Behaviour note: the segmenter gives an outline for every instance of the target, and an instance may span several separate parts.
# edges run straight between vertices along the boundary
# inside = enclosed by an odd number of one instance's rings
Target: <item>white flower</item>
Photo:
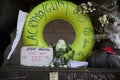
[[[90,6],[92,6],[92,2],[90,2],[86,3]]]
[[[108,15],[104,15],[100,17],[99,16],[99,20],[102,26],[107,25],[105,24],[109,24],[108,17]]]
[[[85,3],[81,3],[79,6],[79,13],[91,13],[96,10],[92,3],[93,2],[88,2],[87,4]]]
[[[87,10],[88,6],[87,8],[87,4],[83,3],[81,3],[80,7],[86,10]]]
[[[107,22],[107,18],[108,16],[107,15],[103,15],[103,19],[105,24]]]
[[[65,51],[66,51],[67,46],[64,40],[62,39],[58,40],[58,41],[56,45],[56,51],[59,52],[60,50]]]

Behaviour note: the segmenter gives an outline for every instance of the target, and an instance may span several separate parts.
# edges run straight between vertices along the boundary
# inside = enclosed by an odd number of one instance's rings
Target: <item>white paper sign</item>
[[[21,61],[20,59],[21,63],[20,61],[21,65],[28,66],[38,66],[39,67],[51,65],[49,64],[52,62],[53,58],[53,49],[51,48],[36,48],[26,47],[22,47],[21,52]]]

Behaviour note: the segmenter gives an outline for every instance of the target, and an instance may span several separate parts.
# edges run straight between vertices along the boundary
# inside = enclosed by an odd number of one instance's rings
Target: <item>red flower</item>
[[[116,54],[115,51],[114,51],[112,46],[108,46],[108,47],[103,48],[103,51],[105,51],[111,54]]]

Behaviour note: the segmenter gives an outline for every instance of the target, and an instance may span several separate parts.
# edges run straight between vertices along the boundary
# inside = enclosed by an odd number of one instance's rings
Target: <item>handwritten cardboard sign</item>
[[[22,47],[21,51],[21,55],[20,59],[22,59],[20,61],[21,65],[28,66],[35,66],[39,67],[43,66],[47,66],[52,62],[53,58],[53,49],[51,48],[36,48],[26,47]]]

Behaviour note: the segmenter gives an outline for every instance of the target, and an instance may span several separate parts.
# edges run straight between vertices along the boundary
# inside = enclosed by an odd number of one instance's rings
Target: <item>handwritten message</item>
[[[33,16],[31,16],[29,20],[28,20],[26,24],[28,25],[27,30],[28,35],[25,37],[33,43],[29,43],[26,45],[33,46],[37,46],[38,45],[38,41],[37,36],[40,36],[38,35],[39,31],[38,30],[40,29],[38,29],[41,23],[44,23],[44,19],[46,23],[46,21],[48,16],[45,14],[48,14],[52,12],[57,11],[61,8],[59,7],[65,6],[66,10],[66,16],[67,14],[68,4],[63,1],[59,0],[55,1],[49,3],[45,3],[41,4],[39,9],[35,12],[34,12]]]
[[[53,49],[51,48],[36,48],[26,47],[22,47],[21,52],[21,60],[20,60],[22,65],[27,66],[47,66],[52,62],[53,58]]]

